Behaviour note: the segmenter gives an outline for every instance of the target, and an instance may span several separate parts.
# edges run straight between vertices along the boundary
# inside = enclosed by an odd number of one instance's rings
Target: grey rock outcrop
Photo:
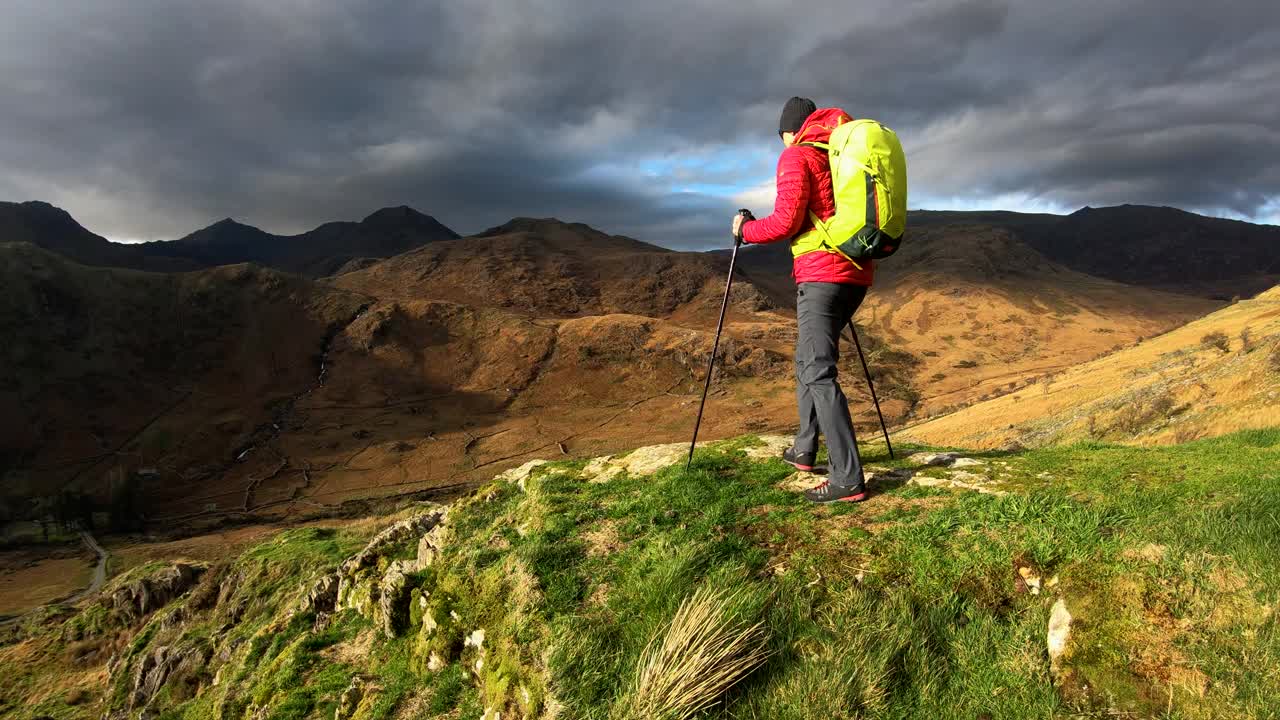
[[[408,613],[408,574],[417,571],[417,561],[398,560],[391,563],[384,575],[380,584],[377,619],[384,634],[390,638],[395,637],[405,625]]]
[[[204,566],[184,563],[175,563],[145,577],[137,579],[113,591],[104,602],[115,616],[125,622],[132,624],[188,592],[195,586],[206,569]]]
[[[343,562],[332,579],[321,578],[302,602],[321,602],[311,607],[322,611],[352,609],[373,620],[385,635],[393,637],[405,628],[409,611],[409,576],[433,562],[443,541],[445,508],[434,508],[430,511],[395,523],[378,534],[360,552]],[[414,543],[414,558],[390,560],[388,556],[404,543]],[[331,604],[328,594],[331,581],[334,588]]]
[[[372,691],[376,692],[376,688],[371,687],[366,679],[358,675],[351,678],[351,682],[339,697],[338,703],[334,713],[334,720],[348,720],[354,717],[365,699]]]
[[[131,720],[156,715],[164,705],[199,693],[204,683],[233,683],[224,672],[245,640],[232,638],[229,632],[249,609],[256,609],[252,570],[224,563],[211,569],[191,563],[176,563],[136,578],[101,597],[100,602],[119,623],[136,626],[147,623],[152,645],[113,656],[107,668],[120,699],[107,716]],[[384,636],[402,634],[409,623],[413,573],[437,560],[447,531],[443,524],[447,512],[440,506],[430,506],[383,529],[355,554],[298,588],[295,600],[284,614],[313,613],[320,628],[339,610],[353,609],[370,619]],[[380,689],[363,677],[345,692],[336,717],[361,716]],[[202,640],[184,633],[184,625],[196,619],[209,623],[213,634]],[[271,705],[251,704],[235,710],[238,717],[267,717]],[[215,711],[222,713],[230,707],[220,701]],[[173,611],[156,612],[173,603]]]
[[[944,466],[951,466],[959,457],[958,453],[950,452],[937,453],[923,452],[913,454],[906,459],[912,463],[929,467]]]
[[[170,646],[159,646],[139,660],[133,674],[129,702],[130,709],[145,709],[161,688],[167,685],[171,693],[180,696],[184,695],[184,689],[176,686],[197,677],[200,669],[206,665],[211,654],[208,648],[202,647],[179,648]]]
[[[390,547],[410,538],[421,536],[443,521],[445,514],[443,507],[396,522],[379,533],[358,553],[343,563],[340,572],[345,575],[376,564],[379,558],[383,556]]]
[[[336,573],[320,577],[310,588],[299,604],[298,610],[303,613],[308,612],[326,613],[334,610],[338,595],[339,577]]]

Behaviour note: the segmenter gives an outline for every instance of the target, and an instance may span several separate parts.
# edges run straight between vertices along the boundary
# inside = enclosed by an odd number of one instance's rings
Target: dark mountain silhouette
[[[305,233],[288,236],[275,235],[228,218],[175,241],[160,241],[131,245],[111,242],[81,227],[68,213],[45,202],[0,203],[0,241],[28,242],[87,265],[162,271],[182,271],[247,262],[314,277],[330,275],[353,259],[390,257],[430,242],[455,239],[458,235],[431,217],[405,206],[381,209],[359,222],[331,222]]]
[[[0,234],[6,242],[24,242],[39,245],[49,250],[73,257],[108,258],[116,246],[109,241],[85,229],[66,211],[46,203],[33,201],[21,203],[0,202]]]
[[[1203,216],[1173,208],[1124,205],[1097,209],[1086,207],[1056,222],[1025,229],[1026,241],[1051,259],[1079,271],[1122,282],[1224,299],[1236,296],[1252,296],[1280,282],[1280,227]]]
[[[1051,261],[1074,271],[1127,284],[1220,300],[1254,295],[1280,282],[1280,227],[1203,216],[1168,207],[1127,205],[1103,208],[1085,208],[1066,216],[995,211],[911,211],[904,252],[923,242],[930,251],[921,256],[914,252],[888,259],[882,266],[890,275],[906,264],[946,257],[951,270],[1018,273],[1033,270],[1025,264]],[[748,270],[777,275],[790,272],[789,251],[784,242],[768,246],[744,248],[739,261]],[[964,254],[979,251],[963,238],[994,229],[1008,230],[1012,237],[998,251],[1014,250],[1010,256],[968,257]],[[1029,255],[1018,247],[1037,251]]]
[[[148,244],[153,253],[166,253],[193,258],[207,266],[249,262],[315,277],[329,275],[353,259],[368,257],[387,258],[435,241],[457,239],[458,235],[431,217],[405,206],[378,210],[360,222],[331,222],[305,233],[289,236],[277,236],[228,218],[176,241]]]
[[[150,256],[143,246],[114,243],[85,229],[66,211],[44,202],[32,201],[22,203],[0,202],[0,242],[30,243],[87,265],[117,267],[158,271],[183,271],[197,269],[201,265],[190,258],[178,256]]]

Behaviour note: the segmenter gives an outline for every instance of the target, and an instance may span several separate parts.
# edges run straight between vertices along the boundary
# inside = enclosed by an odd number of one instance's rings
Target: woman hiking
[[[739,215],[733,219],[733,236],[751,245],[790,240],[793,253],[793,273],[797,286],[797,317],[798,333],[795,357],[799,429],[792,446],[783,452],[783,460],[803,471],[814,469],[820,430],[825,438],[829,455],[828,479],[803,494],[815,503],[860,502],[868,496],[847,400],[838,382],[839,335],[857,310],[873,280],[873,262],[869,259],[855,263],[821,244],[810,214],[827,221],[835,214],[836,207],[827,152],[804,143],[827,143],[834,128],[851,118],[839,108],[818,109],[811,99],[794,97],[785,103],[777,131],[785,147],[779,158],[776,175],[777,192],[773,214],[757,220]]]

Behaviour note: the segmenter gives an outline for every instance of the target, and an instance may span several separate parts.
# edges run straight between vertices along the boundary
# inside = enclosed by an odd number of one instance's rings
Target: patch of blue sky
[[[674,193],[691,193],[729,198],[755,186],[751,183],[746,182],[735,184],[701,183],[694,183],[673,186],[670,190]]]
[[[1258,222],[1274,225],[1280,225],[1280,198],[1273,198],[1268,201],[1259,212],[1258,217]]]
[[[1070,208],[1043,196],[1020,193],[994,195],[936,195],[924,190],[918,192],[911,192],[908,204],[910,209],[953,211],[1000,210],[1028,213],[1068,214],[1079,208]]]
[[[772,172],[771,161],[726,148],[721,152],[706,150],[682,153],[670,153],[595,163],[576,174],[574,180],[580,182],[612,184],[631,188],[649,195],[690,194],[728,199],[769,179]]]
[[[1204,215],[1247,222],[1255,224],[1280,225],[1280,198],[1269,202],[1252,215],[1244,214],[1230,208],[1193,208],[1189,211]]]

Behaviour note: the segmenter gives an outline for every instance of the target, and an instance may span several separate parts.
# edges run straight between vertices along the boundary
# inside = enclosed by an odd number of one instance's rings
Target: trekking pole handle
[[[743,218],[743,224],[748,221],[752,221],[756,219],[750,210],[744,208],[739,210],[737,214]],[[734,235],[735,244],[739,245],[743,243],[743,238],[741,230],[741,226],[739,226],[739,232]]]

